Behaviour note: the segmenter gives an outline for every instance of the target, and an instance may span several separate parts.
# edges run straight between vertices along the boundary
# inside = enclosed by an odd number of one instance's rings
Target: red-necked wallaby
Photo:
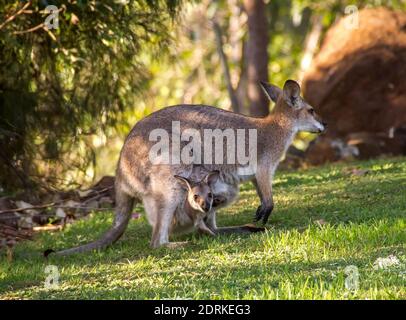
[[[116,173],[115,187],[116,197],[116,214],[113,227],[103,235],[101,239],[79,247],[61,251],[60,255],[103,248],[118,240],[125,230],[130,218],[134,201],[142,201],[149,221],[153,228],[151,243],[152,247],[168,244],[171,225],[175,212],[184,199],[184,193],[180,189],[174,176],[189,176],[194,163],[175,162],[169,163],[155,163],[151,160],[150,152],[157,142],[150,137],[153,130],[160,129],[169,133],[170,142],[174,143],[175,136],[172,122],[176,121],[181,125],[175,131],[183,132],[192,129],[202,133],[206,130],[255,130],[257,137],[255,149],[247,145],[245,150],[255,150],[256,164],[251,169],[249,174],[241,172],[241,163],[203,163],[208,171],[219,170],[219,177],[212,187],[212,193],[220,200],[217,209],[227,205],[235,199],[238,193],[238,185],[242,182],[252,180],[262,203],[256,211],[255,220],[262,220],[265,225],[273,209],[272,184],[274,173],[283,155],[291,143],[297,132],[302,131],[318,133],[324,131],[326,126],[316,114],[313,108],[301,98],[299,84],[292,80],[287,80],[282,89],[268,83],[261,83],[262,87],[269,98],[276,103],[271,113],[266,118],[255,118],[204,105],[181,105],[164,108],[146,117],[137,123],[128,136],[121,151]],[[213,233],[248,232],[243,228],[239,227],[217,228],[215,210],[204,222]],[[199,151],[206,160],[206,155],[204,149]]]

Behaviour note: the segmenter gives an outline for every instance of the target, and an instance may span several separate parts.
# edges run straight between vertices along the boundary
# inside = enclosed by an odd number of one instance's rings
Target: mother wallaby
[[[174,133],[181,133],[190,130],[203,134],[207,129],[234,130],[255,130],[257,136],[255,148],[247,144],[245,149],[255,153],[256,164],[247,169],[239,163],[219,162],[212,163],[211,159],[219,153],[203,154],[209,152],[205,148],[198,150],[190,149],[187,153],[202,153],[201,157],[210,162],[202,162],[210,170],[219,170],[220,176],[214,187],[213,193],[223,200],[221,206],[226,206],[237,196],[239,183],[249,180],[253,181],[261,201],[254,218],[266,222],[273,209],[272,188],[273,176],[280,160],[298,131],[304,131],[318,133],[324,131],[326,126],[316,114],[313,108],[300,97],[300,85],[292,80],[286,80],[283,90],[273,85],[261,82],[262,87],[269,98],[276,104],[270,115],[264,118],[254,118],[204,105],[181,105],[164,108],[139,121],[133,128],[127,138],[121,151],[116,174],[115,186],[116,198],[115,218],[113,227],[97,241],[71,249],[60,251],[59,254],[67,254],[103,248],[119,239],[127,227],[135,200],[143,203],[149,221],[153,228],[151,247],[169,244],[169,230],[175,210],[184,197],[184,193],[174,177],[175,175],[188,176],[192,169],[193,163],[185,163],[178,161],[155,163],[151,157],[151,151],[157,144],[156,128],[168,133],[169,144],[174,144],[174,139],[182,140]],[[215,233],[232,232],[240,232],[245,229],[239,227],[217,228],[215,214],[212,214],[206,222],[207,226]],[[187,141],[180,141],[180,145],[185,145]],[[174,122],[180,123],[178,127],[174,126]]]

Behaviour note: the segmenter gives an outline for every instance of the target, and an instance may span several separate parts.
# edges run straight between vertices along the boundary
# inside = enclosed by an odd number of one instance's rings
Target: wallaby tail
[[[76,247],[55,252],[56,255],[66,255],[91,251],[105,248],[109,246],[118,240],[122,235],[126,229],[129,222],[131,216],[131,212],[134,204],[134,198],[133,198],[119,190],[116,189],[116,202],[115,217],[113,227],[106,232],[101,238],[93,242],[83,245]]]
[[[218,234],[234,234],[232,233],[241,234],[254,233],[266,231],[264,227],[256,227],[255,225],[249,224],[245,224],[247,225],[236,226],[224,227],[220,227],[216,229],[215,233]]]

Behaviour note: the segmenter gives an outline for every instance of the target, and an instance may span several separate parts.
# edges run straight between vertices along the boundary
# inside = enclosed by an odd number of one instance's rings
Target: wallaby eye
[[[194,195],[194,197],[193,197],[195,201],[198,201],[199,199],[199,195]]]
[[[314,109],[312,108],[308,110],[311,115],[315,114],[314,113]]]
[[[209,193],[208,194],[209,199],[210,198],[214,197],[213,196],[211,192]]]

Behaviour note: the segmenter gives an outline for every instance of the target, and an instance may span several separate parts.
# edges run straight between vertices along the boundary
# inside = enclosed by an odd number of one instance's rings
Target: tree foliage
[[[227,88],[216,46],[215,34],[210,22],[214,17],[221,28],[223,38],[224,52],[228,59],[228,63],[232,84],[238,95],[241,102],[240,108],[242,113],[249,114],[248,103],[246,95],[246,81],[244,71],[246,67],[245,56],[245,49],[248,39],[247,30],[247,16],[241,1],[233,0],[223,1],[203,1],[197,4],[187,6],[184,24],[172,32],[176,35],[176,45],[170,48],[172,59],[161,60],[151,64],[151,71],[155,76],[149,91],[151,98],[148,104],[161,107],[181,103],[204,103],[231,110],[230,100],[227,93]],[[270,82],[282,86],[287,78],[300,79],[300,72],[303,55],[306,50],[306,38],[311,31],[315,22],[321,21],[322,32],[318,43],[321,43],[324,33],[336,20],[345,15],[347,6],[354,5],[360,10],[366,7],[384,6],[397,10],[406,10],[406,0],[272,0],[266,2],[266,12],[269,22],[268,70]],[[304,133],[296,142],[298,147],[303,148],[311,137]]]
[[[228,87],[221,67],[212,20],[216,20],[220,28],[232,86],[239,100],[241,112],[248,114],[246,46],[248,42],[247,15],[241,0],[195,1],[182,5],[181,0],[126,0],[104,1],[89,0],[49,1],[0,0],[0,187],[10,190],[45,180],[47,185],[61,186],[66,182],[82,182],[98,158],[97,172],[113,174],[116,157],[122,145],[122,138],[111,139],[119,133],[127,133],[131,124],[158,108],[181,103],[204,103],[230,110]],[[266,13],[269,23],[268,70],[270,82],[281,86],[287,78],[300,78],[303,55],[307,50],[306,41],[316,22],[321,24],[320,43],[326,30],[339,18],[344,15],[347,5],[354,5],[359,9],[372,6],[384,6],[395,9],[406,9],[406,0],[266,0]],[[51,3],[59,8],[59,28],[47,30],[42,25],[48,14],[43,10]],[[181,24],[174,23],[180,7],[184,7]],[[297,146],[304,148],[309,138],[301,135]],[[94,134],[99,137],[95,145]],[[27,4],[27,8],[16,15]]]
[[[86,175],[85,170],[94,159],[92,149],[89,145],[89,135],[114,125],[126,108],[135,108],[137,92],[145,88],[149,73],[142,63],[142,53],[147,52],[154,57],[168,46],[171,39],[168,31],[178,12],[181,2],[176,0],[98,1],[94,0],[46,1],[14,1],[0,0],[0,187],[8,191],[46,181],[48,186],[60,186],[70,181],[78,182]],[[54,5],[58,8],[59,24],[58,29],[49,29],[43,24],[49,14],[46,10],[46,5]],[[65,175],[67,171],[77,173],[69,177]],[[72,171],[72,167],[82,169]]]

